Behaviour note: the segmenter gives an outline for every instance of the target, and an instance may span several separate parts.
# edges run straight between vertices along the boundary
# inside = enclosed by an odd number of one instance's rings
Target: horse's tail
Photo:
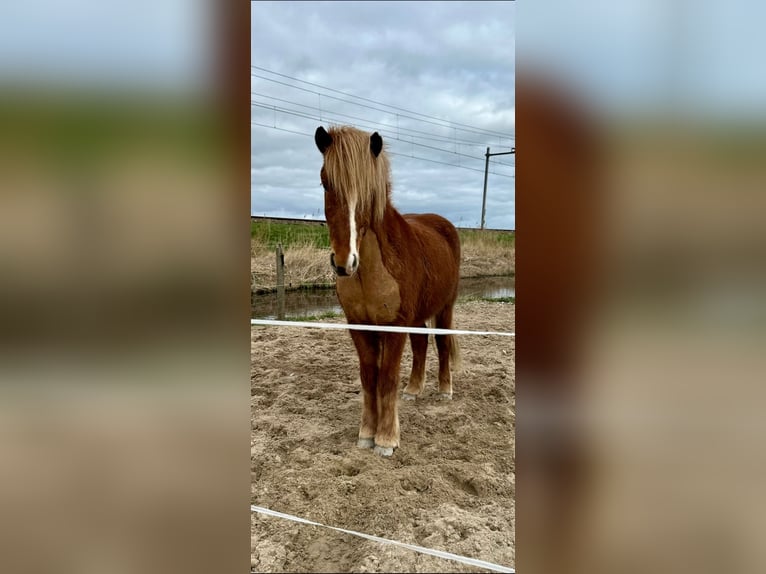
[[[458,372],[461,370],[462,364],[462,358],[459,344],[457,336],[453,335],[449,335],[450,343],[450,362],[453,367],[453,371]]]

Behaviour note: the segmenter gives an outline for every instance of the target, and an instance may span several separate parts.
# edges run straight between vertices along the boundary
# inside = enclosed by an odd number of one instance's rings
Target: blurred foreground
[[[760,539],[766,527],[766,499],[764,495],[766,419],[759,412],[766,398],[766,265],[766,87],[758,78],[732,77],[730,65],[746,74],[752,62],[748,51],[732,53],[731,45],[752,48],[757,32],[741,11],[736,18],[709,3],[543,3],[520,9],[519,28],[517,218],[517,410],[517,559],[519,572],[764,572],[766,553]]]
[[[236,47],[238,30],[229,26],[230,17],[206,1],[179,4],[139,2],[128,6],[63,2],[5,5],[0,21],[0,327],[0,572],[241,572],[247,569],[249,549],[248,277],[247,112],[243,105],[240,131],[232,130],[232,79],[227,77],[226,55]],[[239,27],[239,49],[247,61],[247,24]],[[234,21],[247,22],[247,5]]]

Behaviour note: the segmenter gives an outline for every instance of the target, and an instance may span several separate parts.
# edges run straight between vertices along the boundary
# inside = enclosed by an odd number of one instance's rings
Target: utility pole
[[[515,147],[509,152],[490,153],[490,147],[487,147],[485,158],[485,172],[484,177],[483,196],[482,205],[481,224],[480,228],[484,230],[485,226],[486,196],[487,189],[488,169],[489,158],[492,156],[501,155],[515,154]]]

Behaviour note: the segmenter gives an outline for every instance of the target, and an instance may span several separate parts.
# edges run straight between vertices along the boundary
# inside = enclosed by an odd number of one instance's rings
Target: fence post
[[[483,190],[482,207],[480,229],[484,230],[485,226],[486,197],[487,187],[488,165],[490,154],[490,147],[487,147],[485,158],[485,166],[484,181]]]
[[[278,320],[284,320],[285,316],[285,298],[284,275],[284,256],[282,244],[278,243],[276,250],[277,289],[277,316]]]

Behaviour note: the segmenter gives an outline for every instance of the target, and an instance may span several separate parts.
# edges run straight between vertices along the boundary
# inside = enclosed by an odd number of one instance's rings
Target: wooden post
[[[277,287],[277,307],[278,305],[277,316],[278,320],[284,320],[285,316],[285,298],[284,275],[284,256],[282,244],[278,243],[276,250]]]

